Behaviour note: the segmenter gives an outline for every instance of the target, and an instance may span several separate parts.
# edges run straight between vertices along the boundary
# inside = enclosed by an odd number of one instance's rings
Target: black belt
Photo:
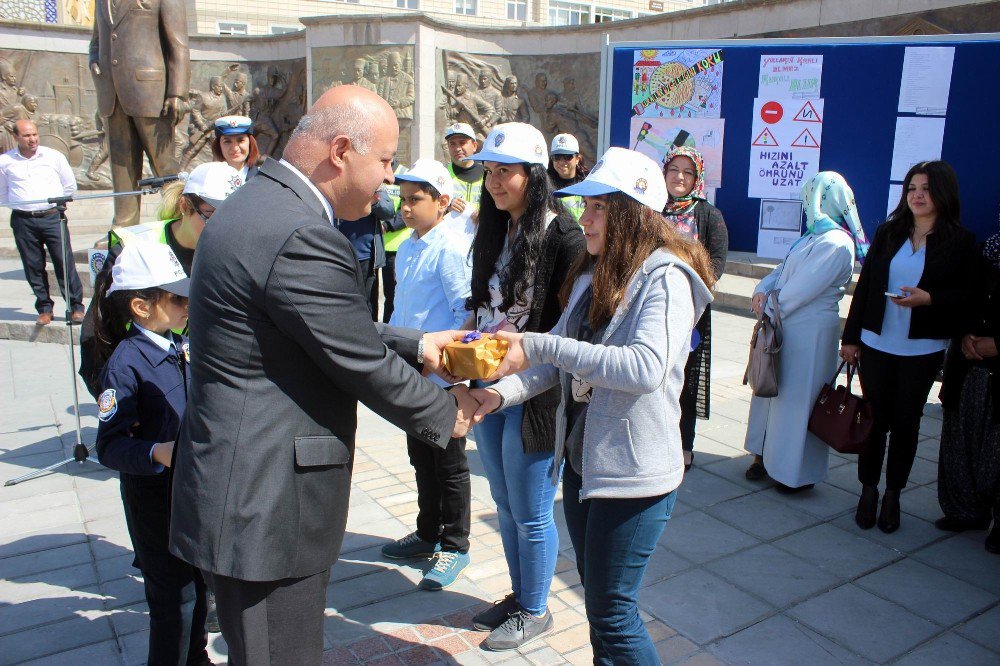
[[[13,212],[23,216],[26,216],[36,218],[46,217],[52,214],[58,210],[55,207],[44,210],[38,211],[30,211],[15,209],[13,209]]]

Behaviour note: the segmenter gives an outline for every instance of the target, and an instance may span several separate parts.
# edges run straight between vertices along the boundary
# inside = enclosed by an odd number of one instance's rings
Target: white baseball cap
[[[429,184],[442,195],[446,195],[451,199],[454,195],[454,184],[446,167],[440,162],[434,159],[422,158],[416,161],[406,172],[395,175],[395,180]]]
[[[548,167],[548,155],[545,138],[537,128],[524,123],[506,123],[495,126],[484,141],[479,151],[468,159],[476,161],[489,161],[503,163],[520,163],[537,164],[544,167]]]
[[[613,147],[608,149],[591,170],[584,180],[556,191],[555,196],[597,196],[617,192],[625,194],[658,212],[662,211],[669,199],[664,178],[658,164],[648,157],[638,152],[618,147]]]
[[[183,188],[183,194],[194,194],[213,206],[217,207],[234,191],[244,183],[240,172],[224,162],[209,162],[200,165],[190,172]]]
[[[444,134],[446,139],[453,135],[463,135],[476,140],[476,135],[474,130],[469,124],[463,123],[454,123],[446,128]]]
[[[550,154],[554,154],[574,155],[579,153],[579,142],[573,135],[565,133],[554,136],[550,149]]]
[[[185,297],[189,295],[189,279],[176,256],[167,244],[134,239],[126,245],[116,260],[112,270],[112,283],[107,291],[108,295],[116,291],[145,289],[155,287]]]

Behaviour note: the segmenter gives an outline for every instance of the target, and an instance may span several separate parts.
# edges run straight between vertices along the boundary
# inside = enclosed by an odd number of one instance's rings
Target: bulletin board
[[[819,169],[841,172],[855,192],[863,224],[869,237],[899,200],[902,178],[912,162],[943,158],[955,168],[960,184],[963,224],[983,239],[997,230],[1000,201],[1000,171],[994,166],[1000,156],[1000,34],[915,37],[687,41],[609,43],[602,53],[600,152],[610,145],[631,148],[659,158],[673,145],[693,145],[704,153],[710,198],[721,209],[728,225],[731,249],[758,253],[762,247],[781,253],[799,233],[793,228],[800,185]]]

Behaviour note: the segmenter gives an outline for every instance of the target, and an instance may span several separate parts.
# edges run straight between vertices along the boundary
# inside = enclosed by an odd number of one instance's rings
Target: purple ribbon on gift
[[[470,343],[473,341],[478,340],[482,338],[482,334],[478,331],[471,331],[463,337],[462,342],[466,344]]]

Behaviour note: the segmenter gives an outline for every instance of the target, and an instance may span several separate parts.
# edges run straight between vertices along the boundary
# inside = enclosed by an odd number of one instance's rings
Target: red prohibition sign
[[[761,106],[760,114],[763,121],[769,124],[774,124],[780,121],[783,115],[783,108],[780,103],[774,101],[770,101]]]

